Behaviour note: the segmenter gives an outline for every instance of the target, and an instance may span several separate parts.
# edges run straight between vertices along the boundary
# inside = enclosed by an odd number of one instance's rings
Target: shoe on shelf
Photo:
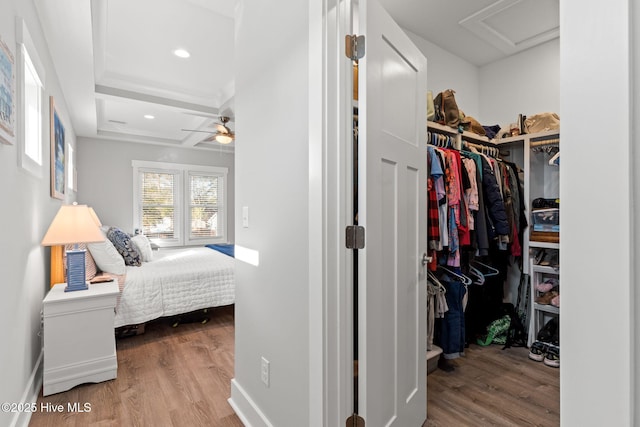
[[[543,361],[547,352],[549,348],[548,344],[540,341],[536,341],[530,346],[530,351],[528,357],[533,360],[539,362]]]
[[[541,283],[539,283],[535,285],[535,287],[538,292],[545,293],[551,290],[554,286],[553,284],[547,281]]]
[[[559,331],[559,321],[557,317],[554,317],[545,323],[545,324],[538,332],[536,337],[538,341],[546,343],[553,343],[554,341],[558,341]]]
[[[559,293],[558,295],[552,298],[550,302],[551,305],[559,308],[560,303],[559,298]]]
[[[542,362],[547,366],[556,368],[560,368],[560,354],[559,356],[560,351],[559,347],[555,346],[549,346]]]
[[[534,258],[534,264],[538,265],[544,258],[546,253],[545,249],[540,249],[535,253]]]
[[[545,266],[550,266],[556,269],[559,268],[559,252],[556,250],[551,250],[547,252],[546,251],[543,257],[538,264],[538,265]]]
[[[560,294],[557,290],[552,290],[547,292],[546,292],[540,296],[536,297],[535,302],[542,305],[549,305],[553,299],[554,298]]]

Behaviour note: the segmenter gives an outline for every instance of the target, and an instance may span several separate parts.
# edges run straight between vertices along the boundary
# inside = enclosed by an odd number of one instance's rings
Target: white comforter
[[[235,291],[235,271],[233,258],[206,247],[154,251],[152,261],[143,263],[140,267],[127,266],[124,286],[116,310],[115,327],[138,324],[161,317],[184,313],[204,308],[226,305],[234,303]]]

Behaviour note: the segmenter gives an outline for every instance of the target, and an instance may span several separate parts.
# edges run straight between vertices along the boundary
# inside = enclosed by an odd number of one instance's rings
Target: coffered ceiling
[[[230,129],[234,128],[233,94],[234,18],[237,0],[96,0],[88,1],[66,0],[34,0],[54,62],[75,131],[81,136],[202,149],[233,150],[234,143],[224,146],[214,142],[202,142],[209,134],[198,132],[188,132],[181,129],[214,130],[220,115],[231,116]],[[401,26],[479,67],[559,36],[559,0],[379,0]],[[176,48],[186,50],[190,56],[184,59],[175,55]]]

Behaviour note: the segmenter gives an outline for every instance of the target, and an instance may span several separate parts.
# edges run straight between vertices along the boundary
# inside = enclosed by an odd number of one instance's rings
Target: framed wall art
[[[15,140],[16,115],[15,108],[15,62],[13,54],[7,45],[0,39],[0,143],[9,144],[14,144]]]
[[[65,189],[65,130],[61,120],[55,108],[54,96],[50,96],[50,122],[51,158],[51,197],[60,199],[64,199]]]

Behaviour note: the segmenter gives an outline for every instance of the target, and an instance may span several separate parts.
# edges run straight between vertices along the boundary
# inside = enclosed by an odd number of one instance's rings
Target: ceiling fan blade
[[[228,134],[230,131],[226,126],[221,124],[217,124],[216,127],[216,128],[219,133]]]
[[[215,141],[215,136],[217,135],[212,135],[208,137],[201,141],[202,142],[210,142]]]
[[[210,133],[214,133],[217,131],[211,130],[205,130],[187,129],[181,129],[181,131],[196,132]]]

